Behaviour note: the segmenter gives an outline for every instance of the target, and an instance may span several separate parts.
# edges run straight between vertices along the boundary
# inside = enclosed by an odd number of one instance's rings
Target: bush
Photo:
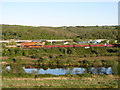
[[[56,75],[48,74],[39,74],[41,75],[37,75],[37,77],[58,77]]]
[[[82,73],[84,74],[76,74],[80,77],[92,77],[92,74],[86,73]]]

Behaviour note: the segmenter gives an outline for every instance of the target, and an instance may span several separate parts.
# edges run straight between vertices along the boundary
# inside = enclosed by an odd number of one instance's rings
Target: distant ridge
[[[2,27],[2,38],[5,39],[19,39],[23,40],[38,39],[72,39],[76,38],[85,39],[117,39],[118,35],[118,27],[120,26],[71,26],[67,27],[69,26],[55,27],[41,26],[35,27],[37,26],[31,26],[15,25],[7,25],[3,24]]]

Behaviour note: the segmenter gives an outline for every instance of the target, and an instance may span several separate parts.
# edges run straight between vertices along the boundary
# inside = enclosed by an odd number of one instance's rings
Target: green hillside
[[[85,39],[117,39],[118,35],[118,27],[116,26],[79,26],[71,27],[73,26],[67,27],[42,27],[44,26],[40,27],[27,26],[15,25],[2,25],[2,38],[5,39],[72,39],[76,38]]]

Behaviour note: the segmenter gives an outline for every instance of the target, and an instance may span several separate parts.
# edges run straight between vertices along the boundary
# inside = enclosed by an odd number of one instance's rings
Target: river
[[[89,73],[94,74],[113,74],[113,72],[112,67],[87,67],[89,68],[81,67],[73,67],[59,68],[61,67],[57,68],[59,67],[53,68],[49,68],[48,66],[48,68],[34,67],[29,67],[23,66],[20,68],[17,67],[17,68],[9,66],[6,66],[6,68],[7,70],[16,71],[16,73],[22,71],[25,73],[38,74],[46,74],[59,75],[72,74],[70,75],[77,74]]]

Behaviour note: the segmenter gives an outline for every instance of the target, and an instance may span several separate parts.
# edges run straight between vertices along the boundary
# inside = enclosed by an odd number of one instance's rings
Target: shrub
[[[86,73],[82,73],[84,74],[76,74],[80,77],[92,77],[92,74]]]

